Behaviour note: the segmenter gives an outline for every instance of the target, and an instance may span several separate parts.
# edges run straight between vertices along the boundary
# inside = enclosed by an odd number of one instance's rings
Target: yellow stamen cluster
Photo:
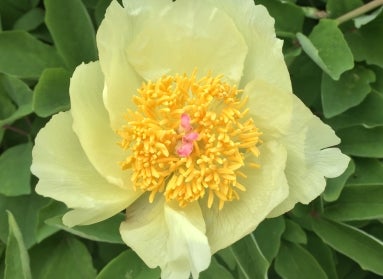
[[[223,81],[221,76],[213,77],[209,75],[197,80],[196,71],[190,76],[184,75],[166,75],[154,82],[144,83],[138,90],[139,95],[134,97],[134,102],[137,107],[137,111],[128,111],[126,116],[127,124],[117,131],[122,138],[121,145],[128,153],[126,160],[121,163],[122,170],[133,169],[132,181],[135,189],[151,192],[149,199],[151,203],[158,192],[163,193],[167,201],[176,200],[181,207],[207,196],[207,206],[211,208],[216,197],[219,201],[219,209],[223,207],[224,203],[239,198],[237,190],[246,191],[245,187],[238,182],[237,177],[244,176],[240,169],[245,166],[244,158],[249,154],[256,156],[260,155],[257,147],[261,142],[259,138],[261,134],[254,124],[252,119],[247,116],[246,98],[239,99],[240,90]],[[181,116],[187,114],[190,118],[190,124],[198,135],[198,139],[192,142],[193,149],[190,155],[185,157],[179,156],[177,149],[185,135],[185,131],[180,126]]]

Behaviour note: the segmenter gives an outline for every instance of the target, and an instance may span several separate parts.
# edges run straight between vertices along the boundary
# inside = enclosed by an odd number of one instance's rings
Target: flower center
[[[257,147],[261,142],[260,138],[261,133],[255,126],[253,120],[247,116],[248,110],[245,106],[248,98],[238,98],[241,91],[222,80],[222,76],[213,77],[209,74],[201,79],[197,79],[195,70],[190,76],[185,75],[166,75],[154,82],[144,83],[138,90],[138,94],[133,100],[137,107],[136,111],[129,110],[126,115],[127,124],[120,128],[117,132],[122,138],[121,147],[128,151],[128,157],[120,164],[123,170],[133,170],[132,180],[134,189],[150,192],[149,201],[153,203],[156,193],[163,193],[167,201],[176,200],[181,208],[190,203],[206,197],[208,208],[211,208],[215,200],[219,200],[219,206],[221,210],[225,202],[240,198],[236,190],[245,191],[245,187],[237,181],[239,176],[246,177],[241,170],[246,164],[251,167],[260,167],[256,164],[247,162],[249,156],[257,157],[260,153]]]

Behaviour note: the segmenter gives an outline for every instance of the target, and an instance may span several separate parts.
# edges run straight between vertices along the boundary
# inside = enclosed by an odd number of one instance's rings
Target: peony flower
[[[289,76],[282,54],[282,42],[275,37],[274,21],[263,6],[256,5],[250,0],[126,0],[122,8],[115,0],[109,7],[97,34],[99,61],[77,66],[70,83],[71,110],[55,115],[38,134],[33,152],[32,172],[39,178],[36,193],[64,202],[72,210],[64,215],[63,221],[67,226],[84,225],[102,221],[126,209],[126,220],[121,224],[120,231],[123,240],[152,268],[160,265],[163,278],[197,278],[199,273],[209,266],[211,255],[235,242],[251,232],[266,218],[280,215],[294,207],[297,202],[307,204],[323,192],[326,183],[324,177],[336,177],[346,169],[349,159],[333,146],[340,142],[333,130],[310,112],[292,92]]]

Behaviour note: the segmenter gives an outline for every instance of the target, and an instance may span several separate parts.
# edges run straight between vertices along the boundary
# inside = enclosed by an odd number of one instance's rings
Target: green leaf
[[[285,229],[285,223],[284,218],[281,216],[276,218],[266,219],[260,223],[256,229],[253,234],[262,253],[270,264],[272,261],[278,253],[281,241],[281,237]]]
[[[199,277],[201,279],[214,279],[218,278],[223,279],[235,279],[231,273],[217,261],[215,257],[212,257],[211,262],[208,269],[202,272]]]
[[[359,0],[328,0],[326,3],[326,10],[330,17],[332,18],[336,18],[350,11],[355,9],[364,4],[363,1]]]
[[[242,278],[250,279],[253,278],[267,278],[267,272],[269,264],[263,255],[254,236],[251,234],[242,239],[231,246],[229,248],[235,259],[237,263],[238,268]]]
[[[340,197],[336,202],[325,207],[325,214],[328,218],[339,221],[371,220],[376,219],[383,218],[383,185],[369,185],[367,186],[351,186],[345,187]]]
[[[321,94],[322,98],[323,110],[325,117],[330,118],[343,112],[350,108],[360,104],[371,91],[370,83],[375,82],[375,76],[374,72],[364,67],[358,66],[353,69],[342,74],[339,80],[335,81],[327,75],[323,73],[322,79]]]
[[[383,95],[378,93],[373,92],[368,94],[364,101],[359,105],[355,107],[350,109],[345,112],[330,119],[326,121],[335,129],[340,129],[355,126],[363,126],[367,128],[373,128],[379,126],[383,126]]]
[[[28,143],[15,146],[6,150],[0,157],[0,180],[1,182],[0,193],[9,196],[16,196],[30,193],[30,178],[31,180],[30,166],[32,162],[32,145]]]
[[[42,74],[39,81],[34,90],[33,108],[37,115],[43,117],[47,117],[60,111],[68,110],[70,108],[69,91],[69,86],[71,74],[67,71],[61,68],[52,68],[44,70]]]
[[[90,240],[112,243],[123,244],[119,231],[119,227],[121,223],[125,218],[124,214],[119,214],[104,221],[95,224],[83,226],[77,226],[70,228],[65,226],[62,222],[62,216],[57,216],[46,220],[46,223],[52,226],[62,229],[71,233]]]
[[[44,11],[39,8],[35,8],[30,10],[17,20],[14,25],[14,29],[16,29],[28,31],[34,30],[36,28],[40,25],[44,23]]]
[[[50,239],[48,239],[32,249],[30,253],[31,257],[31,265],[33,276],[34,278],[43,279],[71,279],[75,278],[88,279],[92,279],[96,278],[96,271],[93,266],[92,261],[92,257],[84,244],[75,238],[61,234]]]
[[[380,7],[380,8],[369,14],[366,14],[353,19],[354,20],[354,24],[356,28],[360,28],[362,26],[367,24],[372,21],[383,11],[383,7]]]
[[[354,173],[355,169],[355,165],[353,161],[351,160],[347,168],[343,174],[338,177],[334,178],[331,178],[327,179],[326,187],[324,192],[323,195],[324,200],[329,202],[334,201],[338,199],[342,190],[350,176]]]
[[[131,249],[122,253],[106,265],[101,271],[98,275],[96,279],[111,279],[109,278],[118,279],[156,279],[160,277],[160,272],[159,268],[153,269],[148,268],[145,264]]]
[[[383,165],[380,160],[376,159],[366,158],[353,158],[356,166],[354,174],[351,176],[347,182],[348,185],[383,185]]]
[[[327,19],[323,19],[316,25],[308,38],[301,33],[297,33],[297,38],[303,49],[312,60],[325,72],[334,80],[338,80],[342,73],[353,68],[354,62],[352,54],[344,38],[335,21]]]
[[[60,53],[69,69],[73,70],[75,67],[83,62],[88,62],[97,59],[97,53],[95,37],[95,32],[91,20],[83,3],[79,0],[55,1],[57,0],[45,0],[44,2],[46,10],[46,24],[54,40],[55,45]]]
[[[65,205],[64,203],[53,200],[50,200],[48,204],[46,206],[42,207],[38,214],[38,220],[36,232],[36,236],[37,242],[41,242],[41,241],[55,233],[61,229],[57,226],[53,226],[46,224],[46,220],[56,216],[61,215],[62,216],[66,211],[67,213],[68,209]]]
[[[96,21],[99,25],[103,19],[107,8],[110,4],[112,0],[99,0],[96,6],[95,11],[95,15]]]
[[[338,136],[342,139],[341,146],[342,151],[346,153],[346,154],[363,157],[379,158],[383,157],[383,127],[378,127],[370,129],[359,126],[347,128],[337,131]]]
[[[32,279],[31,274],[29,262],[29,258],[28,253],[25,247],[21,233],[17,223],[11,212],[7,210],[8,216],[9,230],[5,260],[5,270],[4,279],[14,279],[16,278],[21,279]]]
[[[20,78],[31,78],[33,79],[38,78],[43,70],[48,67],[59,67],[62,63],[55,49],[52,47],[39,41],[25,31],[5,31],[0,33],[0,71]]]
[[[383,43],[383,13],[380,13],[375,19],[367,24],[362,26],[361,28],[345,34],[345,37],[352,51],[356,61],[365,61],[369,64],[377,65],[378,66],[383,67],[383,53],[381,50]]]
[[[307,242],[307,237],[305,231],[296,223],[288,219],[286,219],[286,228],[283,234],[283,237],[284,239],[294,243],[301,244],[306,244]]]
[[[315,233],[326,243],[334,249],[352,259],[360,265],[363,269],[368,270],[380,275],[383,275],[383,267],[382,263],[383,255],[383,243],[379,240],[363,231],[348,225],[320,218],[321,219],[313,219],[313,228]]]
[[[282,278],[287,279],[297,279],[301,278],[304,279],[308,278],[313,279],[327,279],[328,277],[314,257],[305,249],[301,246],[293,243],[283,242],[279,253],[275,261],[275,270]]]

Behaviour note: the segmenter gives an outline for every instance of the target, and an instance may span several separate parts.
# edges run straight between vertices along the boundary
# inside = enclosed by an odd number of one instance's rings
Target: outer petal
[[[32,172],[40,179],[36,187],[36,192],[41,195],[50,197],[63,202],[70,208],[75,208],[75,210],[68,213],[64,219],[65,224],[70,226],[94,223],[103,220],[112,216],[125,208],[136,199],[137,194],[132,195],[132,191],[127,191],[109,183],[99,174],[89,162],[81,147],[80,143],[72,130],[72,118],[69,111],[54,116],[46,126],[41,130],[36,138],[35,146],[33,150],[33,162],[31,168]]]
[[[153,204],[148,203],[147,198],[143,197],[127,210],[127,220],[121,224],[120,231],[123,239],[126,244],[134,249],[137,253],[146,263],[150,267],[160,266],[162,270],[161,278],[168,279],[176,279],[189,278],[191,271],[196,279],[199,272],[205,269],[209,266],[211,255],[209,245],[205,233],[205,227],[202,215],[198,204],[191,205],[181,210],[175,209],[164,203],[163,198],[159,199],[157,198]]]
[[[240,197],[240,201],[235,201],[225,204],[224,208],[220,211],[216,208],[208,209],[204,210],[204,214],[209,242],[213,253],[230,245],[254,230],[259,223],[269,214],[271,210],[286,198],[288,194],[288,187],[284,171],[286,160],[286,151],[282,145],[276,142],[270,141],[260,147],[260,161],[261,167],[258,169],[249,168],[243,171],[248,177],[240,182],[247,187],[246,193],[239,193]]]
[[[106,11],[105,18],[99,28],[97,35],[97,43],[102,71],[105,77],[105,81],[106,87],[104,93],[104,99],[105,105],[109,113],[112,127],[116,129],[120,127],[124,122],[124,115],[127,109],[133,107],[132,96],[136,93],[142,82],[142,80],[136,73],[130,64],[127,57],[126,48],[127,44],[131,41],[134,34],[132,19],[124,9],[114,0]]]
[[[254,79],[262,79],[266,81],[279,89],[291,92],[291,84],[289,74],[283,57],[282,48],[283,42],[275,37],[274,20],[269,14],[265,7],[261,5],[254,5],[254,0],[208,0],[218,7],[224,10],[234,21],[238,29],[244,37],[249,48],[245,63],[244,74],[241,84],[243,86]]]
[[[71,111],[73,119],[73,128],[79,139],[82,147],[90,161],[101,175],[105,177],[108,181],[121,187],[130,188],[130,173],[121,170],[118,164],[127,156],[122,149],[117,144],[120,140],[110,125],[108,114],[104,106],[102,98],[102,92],[104,84],[103,77],[98,61],[87,65],[83,64],[78,66],[73,75],[70,85]]]
[[[272,212],[271,216],[277,216],[291,209],[298,202],[307,204],[319,195],[324,189],[326,183],[324,177],[332,177],[340,175],[346,168],[350,159],[341,153],[338,148],[329,148],[341,142],[332,129],[321,121],[318,117],[314,116],[308,108],[292,93],[282,92],[271,85],[259,80],[251,83],[245,89],[245,94],[249,96],[249,106],[252,110],[252,116],[256,124],[264,134],[263,137],[266,142],[269,140],[276,140],[285,146],[287,153],[286,174],[289,186],[290,193],[288,198]]]
[[[155,80],[165,74],[184,73],[191,73],[196,67],[203,76],[210,70],[213,75],[222,74],[233,83],[238,83],[242,75],[244,59],[247,53],[247,47],[241,35],[230,17],[204,0],[195,0],[191,1],[179,0],[174,2],[168,1],[168,5],[155,12],[154,16],[150,16],[146,13],[147,17],[140,27],[133,40],[129,45],[127,49],[129,60],[139,74],[148,80]],[[153,4],[153,8],[162,6],[159,4]]]

